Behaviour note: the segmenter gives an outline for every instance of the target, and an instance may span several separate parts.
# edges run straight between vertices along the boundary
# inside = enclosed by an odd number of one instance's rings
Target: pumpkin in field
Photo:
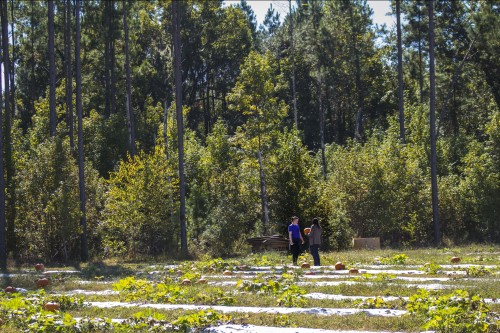
[[[206,279],[202,278],[201,278],[196,282],[199,284],[207,284],[208,282]]]
[[[191,285],[191,280],[186,278],[187,279],[183,279],[181,283],[183,285]]]
[[[304,234],[308,235],[309,233],[310,235],[311,229],[312,228],[305,228],[304,230]]]
[[[38,279],[36,282],[37,287],[39,288],[43,288],[49,285],[51,281],[46,278],[41,278],[43,279]]]
[[[345,269],[345,265],[341,262],[337,262],[335,265],[335,269],[338,270],[343,270]]]
[[[304,269],[308,269],[310,268],[310,264],[305,262],[301,264],[301,268]]]
[[[453,263],[457,263],[461,261],[462,260],[458,257],[453,257],[449,260]]]
[[[43,272],[45,269],[44,264],[40,263],[37,263],[35,266],[35,270],[38,271]]]
[[[16,288],[11,286],[9,286],[5,288],[5,293],[12,293],[16,292]]]
[[[223,275],[227,276],[232,275],[232,271],[228,270],[227,270],[223,272]]]
[[[44,308],[46,311],[50,311],[54,312],[58,310],[59,310],[59,304],[54,302],[49,302],[44,304]]]
[[[349,271],[350,274],[358,274],[359,272],[359,270],[355,268],[351,268]]]

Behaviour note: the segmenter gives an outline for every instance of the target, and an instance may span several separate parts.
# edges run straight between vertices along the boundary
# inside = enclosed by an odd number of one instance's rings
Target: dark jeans
[[[315,244],[316,245],[310,245],[310,252],[314,260],[314,266],[320,266],[319,248],[319,245]]]
[[[300,253],[301,242],[300,238],[298,239],[292,239],[293,243],[293,245],[290,245],[290,249],[292,254],[293,262],[294,265],[298,264],[297,263],[298,257]]]

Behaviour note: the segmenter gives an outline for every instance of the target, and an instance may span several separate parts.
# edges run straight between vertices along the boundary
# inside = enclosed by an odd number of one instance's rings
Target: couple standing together
[[[293,263],[295,265],[297,265],[297,261],[300,251],[301,244],[304,244],[304,240],[300,231],[300,228],[298,224],[299,218],[293,215],[292,222],[288,228],[290,245],[290,249],[292,253]],[[321,234],[322,230],[319,224],[319,220],[317,218],[313,218],[311,227],[310,228],[310,233],[308,234],[309,240],[309,246],[310,252],[314,260],[314,266],[320,266],[319,247],[321,244]]]

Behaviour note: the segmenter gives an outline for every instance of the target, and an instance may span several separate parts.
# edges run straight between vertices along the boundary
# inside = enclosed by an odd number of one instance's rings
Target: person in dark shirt
[[[298,255],[299,257],[300,251],[300,247],[304,242],[304,240],[301,234],[299,224],[298,226],[299,221],[299,217],[293,216],[292,221],[288,228],[289,235],[290,249],[292,253],[293,263],[293,265],[297,265]]]
[[[320,266],[319,248],[321,244],[321,236],[322,230],[319,224],[319,220],[317,218],[313,218],[311,227],[310,228],[310,232],[308,236],[309,238],[309,246],[310,252],[314,260],[314,266]]]

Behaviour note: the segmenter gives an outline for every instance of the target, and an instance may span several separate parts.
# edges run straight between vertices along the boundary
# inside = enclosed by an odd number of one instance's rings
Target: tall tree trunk
[[[430,87],[430,133],[431,155],[431,176],[432,198],[433,218],[435,241],[436,245],[440,245],[441,241],[439,218],[438,197],[437,176],[437,164],[436,141],[435,118],[435,76],[434,37],[434,0],[428,1],[429,21],[429,65]]]
[[[48,0],[48,44],[49,66],[49,104],[50,132],[50,136],[54,136],[56,132],[57,121],[56,112],[56,71],[55,64],[54,29],[54,0]]]
[[[169,159],[167,127],[168,123],[168,112],[167,101],[166,99],[163,103],[164,111],[163,133],[164,145],[164,149],[165,159],[167,163]],[[170,218],[170,222],[171,224],[175,220],[174,215],[174,210],[173,189],[172,182],[170,174],[168,174],[167,177],[167,181],[169,188],[169,195],[168,195]]]
[[[357,36],[355,31],[352,31],[352,38],[354,57],[355,75],[355,79],[357,94],[357,112],[355,126],[355,137],[357,141],[363,141],[364,139],[363,114],[364,110],[362,81],[361,78],[361,66],[360,62],[359,51],[357,47]],[[351,23],[351,29],[354,29],[354,23],[352,11],[352,7],[350,7]]]
[[[115,4],[114,0],[109,0],[110,16],[110,20],[111,24],[108,28],[110,37],[110,74],[110,113],[115,115],[116,111],[116,102],[115,79],[115,65],[116,64],[115,57],[115,44],[114,39],[115,41],[114,28],[115,22],[114,18],[115,12]]]
[[[4,145],[4,135],[3,108],[3,95],[4,94],[0,93],[0,270],[5,271],[7,270],[7,238],[5,206],[6,199],[5,196],[4,163],[4,155],[3,151]],[[0,14],[3,24],[3,4],[0,4],[1,8],[0,9],[1,13]],[[2,81],[3,81],[0,77],[0,92],[4,91],[3,90]],[[3,33],[2,35],[2,45],[3,43]],[[4,29],[2,23],[2,31]]]
[[[66,81],[66,99],[67,121],[68,133],[70,141],[70,147],[74,149],[74,130],[73,107],[73,94],[72,82],[73,76],[71,48],[71,18],[72,14],[71,5],[72,0],[66,0],[65,5],[66,14],[65,16],[66,20],[65,25],[65,59]]]
[[[322,89],[322,81],[321,64],[318,60],[317,66],[318,76],[318,106],[319,110],[320,130],[320,143],[322,162],[322,168],[323,178],[326,180],[327,169],[326,168],[325,147],[324,136],[324,112],[323,108]]]
[[[421,32],[421,23],[422,19],[421,16],[420,5],[417,4],[418,8],[418,44],[419,66],[419,77],[420,99],[420,103],[424,103],[424,81],[423,66],[424,68],[423,61],[422,41]]]
[[[259,146],[258,155],[259,169],[260,173],[261,195],[262,212],[263,224],[263,235],[270,235],[269,214],[268,203],[267,198],[267,194],[265,176],[263,165],[262,156],[260,147]],[[260,138],[259,141],[260,143]]]
[[[105,1],[104,5],[105,7],[105,21],[104,28],[107,29],[106,32],[104,44],[105,48],[104,57],[105,55],[105,116],[107,119],[110,115],[110,85],[111,87],[110,80],[110,46],[111,42],[110,29],[111,8],[110,10],[111,3],[109,1]]]
[[[79,179],[80,206],[81,216],[80,222],[81,232],[81,260],[84,262],[88,261],[87,227],[86,226],[86,200],[85,189],[84,166],[83,135],[83,115],[82,94],[81,71],[80,46],[81,37],[80,18],[80,14],[81,0],[76,0],[75,17],[76,26],[75,49],[75,60],[76,82],[76,104],[78,123],[78,157]]]
[[[175,88],[176,114],[178,133],[178,160],[180,195],[180,219],[181,241],[181,253],[184,257],[188,257],[187,238],[187,232],[185,206],[185,187],[184,162],[184,131],[182,105],[182,74],[180,28],[180,11],[181,1],[172,1],[173,32],[174,54],[174,70]]]
[[[291,52],[292,76],[292,96],[294,115],[294,121],[295,129],[299,130],[298,129],[298,116],[296,98],[295,72],[294,50],[293,27],[293,17],[292,13],[291,0],[289,0],[289,8],[290,30],[290,44]]]
[[[14,78],[15,72],[15,66],[13,65],[11,66],[10,76],[10,80],[11,100],[11,113],[13,117],[16,113],[15,92],[15,82]],[[12,64],[16,63],[15,62],[15,53],[14,55],[15,50],[14,21],[14,0],[10,0],[11,6],[11,29],[12,51],[11,58]]]
[[[396,0],[396,5],[397,27],[397,43],[398,65],[398,100],[399,114],[400,136],[401,142],[404,143],[406,142],[405,138],[404,109],[404,87],[403,78],[402,41],[401,25],[401,21],[400,0]]]
[[[2,34],[2,43],[4,71],[4,103],[5,108],[3,130],[5,169],[6,176],[5,183],[7,197],[5,197],[7,201],[5,214],[7,222],[6,236],[7,251],[13,251],[16,256],[15,219],[15,197],[14,174],[14,167],[12,155],[11,123],[12,115],[12,111],[10,83],[11,64],[9,50],[8,25],[8,5],[7,1],[2,1],[1,6]]]
[[[132,157],[135,156],[135,142],[134,125],[131,102],[131,85],[130,70],[129,47],[129,32],[127,20],[127,7],[129,3],[127,0],[123,4],[123,21],[125,36],[125,52],[126,86],[126,107],[127,125],[129,140],[129,144],[130,154]]]

